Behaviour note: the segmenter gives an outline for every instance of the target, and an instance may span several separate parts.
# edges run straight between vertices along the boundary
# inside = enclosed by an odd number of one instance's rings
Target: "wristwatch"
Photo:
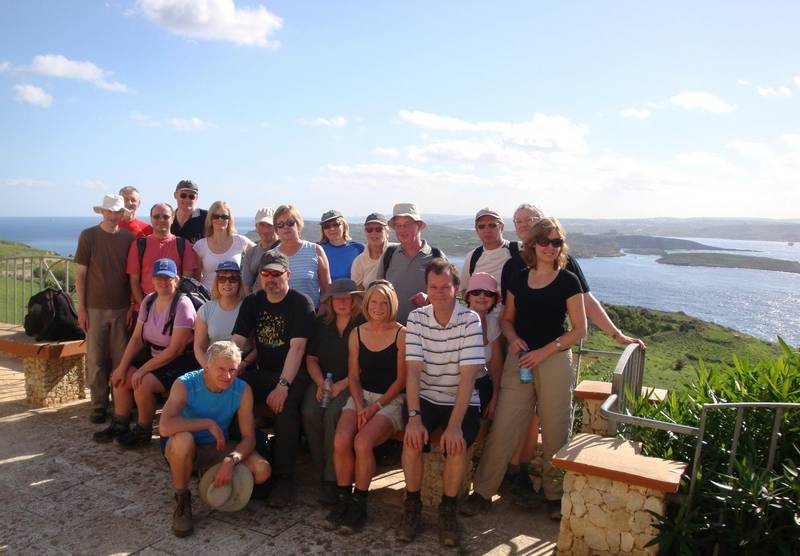
[[[233,452],[232,452],[225,456],[231,458],[232,462],[233,462],[234,466],[239,464],[241,461],[241,457],[237,454]]]
[[[558,351],[560,351],[562,350],[562,346],[560,341],[560,337],[557,337],[554,341],[556,347]]]
[[[278,385],[280,386],[284,386],[288,388],[290,386],[290,382],[285,378],[281,376],[278,381]]]
[[[420,412],[417,410],[413,410],[413,409],[408,411],[408,417],[410,418],[415,417],[420,415]]]

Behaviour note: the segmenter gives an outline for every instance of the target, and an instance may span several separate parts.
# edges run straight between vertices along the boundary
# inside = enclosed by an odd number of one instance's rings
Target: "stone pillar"
[[[608,420],[600,413],[600,407],[605,400],[591,399],[583,399],[582,404],[583,408],[582,413],[582,428],[580,432],[601,435],[608,435]]]
[[[26,398],[31,407],[49,407],[76,400],[85,398],[85,355],[81,354],[54,359],[50,359],[35,357],[23,357],[23,365],[25,380]]]

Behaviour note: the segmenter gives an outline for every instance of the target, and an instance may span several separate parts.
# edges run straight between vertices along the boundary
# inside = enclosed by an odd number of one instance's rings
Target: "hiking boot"
[[[109,426],[102,430],[98,431],[93,434],[93,439],[99,443],[109,443],[122,434],[127,433],[129,429],[127,422],[120,421],[120,420],[112,416],[112,420]]]
[[[350,505],[351,495],[350,493],[340,492],[342,493],[337,493],[337,503],[324,519],[322,525],[324,529],[332,531],[338,529],[341,525]]]
[[[534,509],[541,505],[542,501],[541,495],[535,491],[530,476],[527,471],[523,470],[515,475],[512,481],[510,492],[512,502],[517,505],[527,509]]]
[[[175,509],[173,514],[172,529],[173,533],[178,537],[185,537],[192,534],[193,530],[193,524],[191,504],[191,495],[188,490],[183,494],[175,493]]]
[[[551,520],[557,521],[561,521],[561,498],[556,500],[546,500],[545,506],[548,515]]]
[[[267,505],[273,508],[284,508],[290,505],[294,496],[294,482],[292,476],[277,476],[271,493],[267,501]]]
[[[461,533],[460,526],[457,519],[456,504],[453,503],[447,504],[443,502],[439,506],[439,517],[438,521],[439,535],[439,540],[442,545],[450,547],[454,547],[459,546]]]
[[[487,512],[491,509],[491,501],[483,497],[477,492],[473,492],[461,505],[459,510],[462,515],[469,516],[473,516]]]
[[[339,533],[346,535],[352,534],[361,530],[364,526],[367,520],[367,500],[365,496],[353,497],[339,529]]]
[[[324,506],[332,506],[338,503],[338,488],[335,481],[322,481],[319,495],[317,501]]]
[[[403,542],[409,542],[413,541],[420,527],[422,504],[420,499],[410,499],[407,497],[404,504],[404,513],[396,530],[396,539]]]
[[[130,430],[121,434],[117,438],[117,443],[126,448],[135,448],[149,444],[152,438],[152,427],[144,427],[136,422]]]
[[[104,407],[95,407],[94,409],[93,407],[89,416],[89,421],[94,424],[101,424],[106,422],[108,416],[107,413],[107,409]]]

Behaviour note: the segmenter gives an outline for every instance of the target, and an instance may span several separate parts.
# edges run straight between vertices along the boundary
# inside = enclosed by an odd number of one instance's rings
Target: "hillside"
[[[659,263],[683,266],[695,266],[752,269],[796,273],[800,273],[800,262],[763,257],[759,257],[721,253],[674,253],[664,255],[655,261]]]

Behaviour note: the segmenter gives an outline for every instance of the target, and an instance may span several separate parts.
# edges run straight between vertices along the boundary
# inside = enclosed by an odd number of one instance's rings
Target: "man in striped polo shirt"
[[[456,267],[442,258],[435,258],[425,267],[425,278],[430,305],[415,309],[408,317],[406,333],[407,395],[406,431],[402,459],[406,485],[405,511],[397,532],[397,539],[406,542],[413,540],[419,527],[421,510],[422,452],[430,449],[429,436],[435,429],[443,429],[439,444],[446,457],[443,472],[443,495],[439,510],[439,539],[444,546],[457,546],[460,541],[460,528],[456,515],[457,497],[466,472],[468,447],[476,438],[480,425],[479,398],[474,386],[476,373],[485,362],[482,329],[479,316],[456,301],[455,295],[459,285],[459,276]]]

